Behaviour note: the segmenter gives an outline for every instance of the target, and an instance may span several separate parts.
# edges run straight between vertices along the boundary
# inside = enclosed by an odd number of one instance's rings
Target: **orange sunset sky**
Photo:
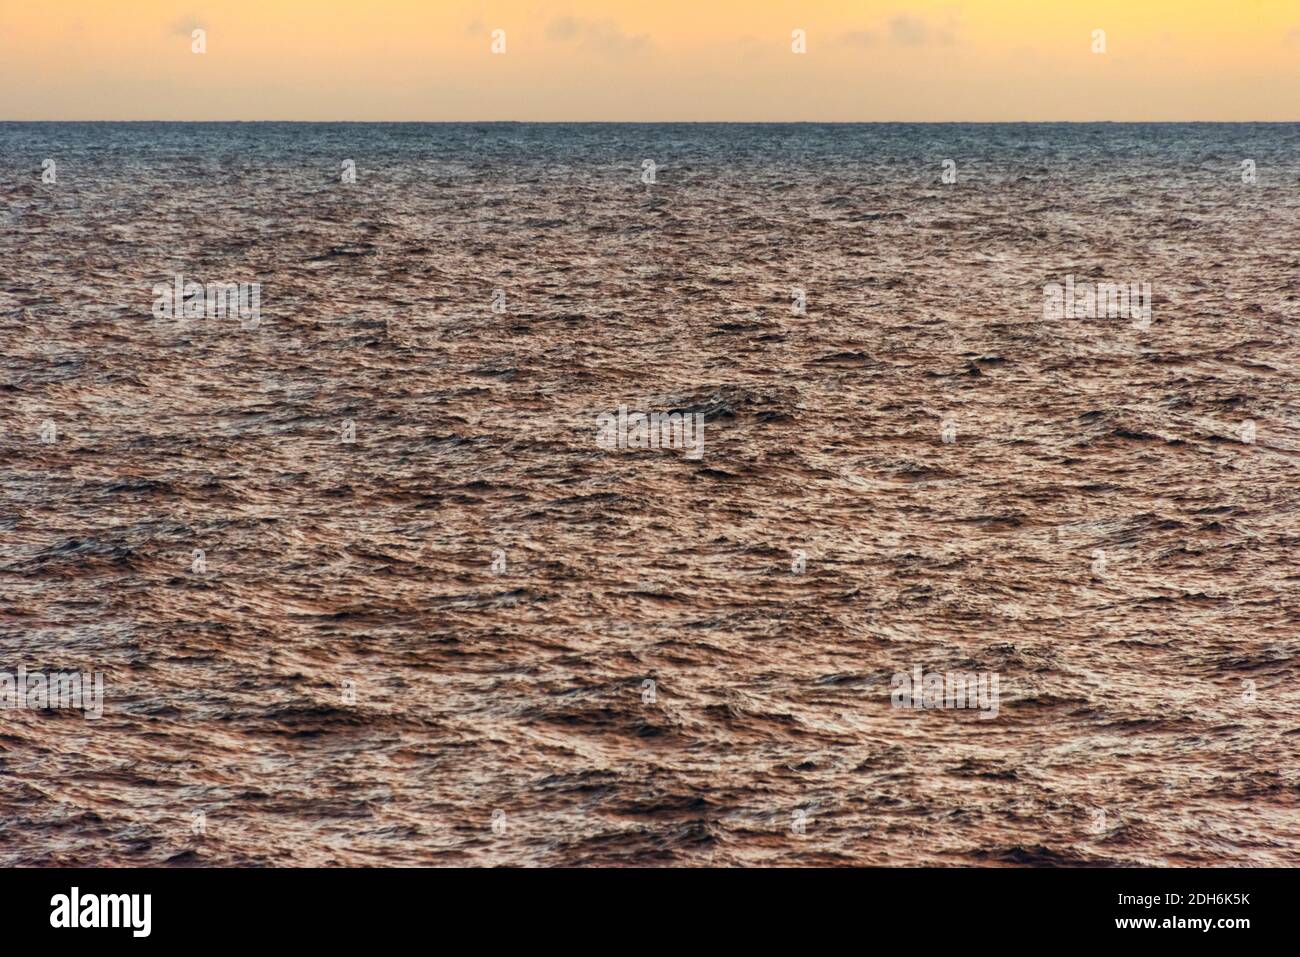
[[[609,120],[613,121],[1296,120],[1300,118],[1300,0],[810,0],[182,0],[0,0],[0,120],[135,119],[194,120]],[[791,52],[791,31],[806,30],[807,53]],[[192,30],[206,30],[206,53],[191,52]],[[492,54],[492,30],[505,30],[506,53]],[[1106,31],[1106,53],[1091,52],[1095,29]]]

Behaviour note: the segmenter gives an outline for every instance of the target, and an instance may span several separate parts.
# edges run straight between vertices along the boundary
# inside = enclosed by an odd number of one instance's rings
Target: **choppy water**
[[[67,710],[0,710],[0,864],[1295,864],[1300,861],[1297,692],[1300,421],[1300,125],[693,126],[0,124],[0,423],[0,668],[103,670],[107,693],[100,721]],[[705,413],[705,454],[597,448],[595,415],[618,408]],[[198,281],[261,282],[261,323],[153,318],[154,287],[179,273]],[[1066,278],[1151,282],[1153,319],[1043,320],[1042,287]],[[891,708],[891,675],[914,669],[997,674],[999,713]],[[806,289],[806,316],[791,310],[793,288]],[[1258,183],[1242,184],[1242,160],[1255,160]]]

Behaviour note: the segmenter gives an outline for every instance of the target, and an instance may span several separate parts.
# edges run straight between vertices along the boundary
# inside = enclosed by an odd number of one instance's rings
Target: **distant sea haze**
[[[1,863],[289,865],[1287,865],[1295,858],[1294,735],[1300,696],[1294,581],[1300,415],[1300,124],[768,124],[0,123],[0,381],[5,389],[0,564],[6,672],[103,676],[91,721],[71,707],[6,707]]]

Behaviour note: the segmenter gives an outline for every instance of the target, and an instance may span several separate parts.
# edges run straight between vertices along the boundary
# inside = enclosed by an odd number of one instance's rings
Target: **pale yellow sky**
[[[0,119],[593,120],[873,121],[878,120],[1300,120],[1300,0],[723,0],[125,0],[0,0]],[[806,30],[807,53],[793,54],[791,31]],[[192,53],[191,30],[206,30],[206,53]],[[494,29],[505,30],[506,53],[491,53]],[[1092,53],[1095,29],[1105,30],[1106,53]]]

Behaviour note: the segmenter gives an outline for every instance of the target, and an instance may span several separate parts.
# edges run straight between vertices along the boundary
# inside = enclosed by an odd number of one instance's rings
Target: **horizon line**
[[[0,119],[0,124],[33,123],[108,123],[237,124],[282,123],[305,124],[474,125],[815,125],[823,126],[840,125],[1108,125],[1279,125],[1300,124],[1300,118],[1284,120],[1230,120],[1208,119],[1184,120],[1114,120],[1106,119],[1084,120],[1040,119],[996,120],[637,120],[471,119],[449,120],[321,119]]]

